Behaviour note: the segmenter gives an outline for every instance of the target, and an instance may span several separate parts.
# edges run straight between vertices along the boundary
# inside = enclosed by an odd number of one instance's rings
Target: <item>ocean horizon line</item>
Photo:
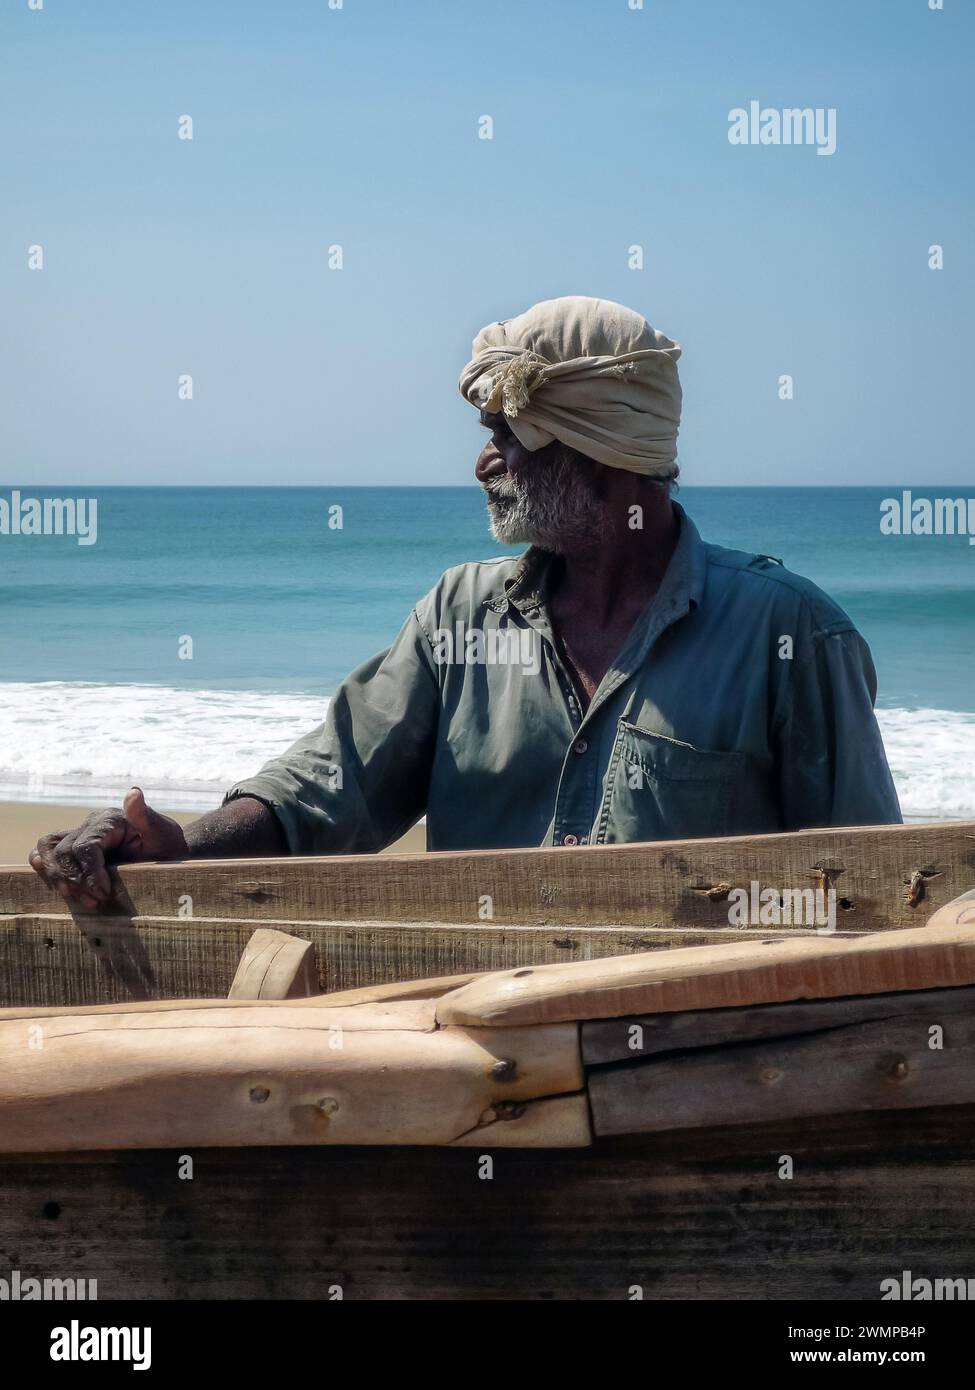
[[[120,492],[147,491],[324,491],[339,488],[356,492],[401,490],[456,491],[481,491],[481,485],[475,481],[469,482],[435,484],[421,483],[376,483],[372,484],[328,483],[148,483],[128,484],[72,481],[47,483],[15,483],[3,485],[5,491],[30,489],[39,490],[66,490],[89,488]],[[832,492],[880,491],[886,489],[905,489],[921,493],[942,492],[946,490],[975,489],[975,479],[965,482],[909,482],[895,481],[883,483],[731,484],[694,483],[678,481],[677,494],[695,491],[722,492],[795,492],[808,491]]]

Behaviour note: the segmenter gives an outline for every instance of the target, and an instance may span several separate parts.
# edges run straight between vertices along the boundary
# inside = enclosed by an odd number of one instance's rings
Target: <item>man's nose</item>
[[[487,444],[478,457],[475,466],[475,476],[481,484],[508,471],[505,459],[492,440]]]

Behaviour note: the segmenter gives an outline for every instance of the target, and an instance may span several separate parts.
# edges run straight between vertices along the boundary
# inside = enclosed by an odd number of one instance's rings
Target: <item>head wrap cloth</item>
[[[652,328],[642,316],[611,301],[575,296],[541,302],[517,317],[485,326],[473,341],[473,356],[458,380],[461,393],[478,409],[504,414],[513,433],[526,449],[533,452],[556,440],[603,464],[656,478],[673,477],[681,403],[681,389],[676,364],[681,352],[680,346]]]

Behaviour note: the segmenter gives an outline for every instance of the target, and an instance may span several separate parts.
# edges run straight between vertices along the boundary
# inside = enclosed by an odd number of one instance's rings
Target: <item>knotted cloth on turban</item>
[[[543,301],[515,318],[485,326],[474,340],[472,358],[459,377],[460,392],[477,408],[504,414],[512,431],[526,449],[533,452],[556,440],[603,464],[657,478],[673,477],[681,403],[681,389],[676,364],[681,352],[680,346],[652,328],[642,316],[614,302],[578,296]]]

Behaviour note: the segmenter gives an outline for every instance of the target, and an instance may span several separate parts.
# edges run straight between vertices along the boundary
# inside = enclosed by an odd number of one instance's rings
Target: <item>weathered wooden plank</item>
[[[975,1268],[975,1226],[970,1219],[975,1176],[975,1113],[961,1107],[944,1111],[901,1112],[596,1141],[592,1150],[494,1151],[492,1181],[482,1180],[480,1149],[279,1149],[195,1151],[191,1178],[178,1150],[62,1157],[27,1155],[0,1161],[0,1270],[98,1279],[98,1299],[331,1299],[425,1299],[628,1300],[636,1288],[646,1300],[878,1300],[881,1280],[911,1269],[916,1275],[971,1275]],[[781,1154],[795,1162],[792,1181],[779,1178]]]
[[[778,891],[834,885],[842,925],[858,931],[908,927],[975,883],[975,823],[949,823],[810,831],[778,835],[555,849],[262,860],[194,860],[172,864],[123,866],[118,870],[129,916],[174,917],[191,903],[194,917],[257,921],[437,921],[483,927],[483,900],[490,897],[494,923],[567,927],[597,921],[613,926],[728,928],[727,892],[733,887],[748,889],[752,882]],[[67,913],[63,901],[50,893],[30,869],[0,869],[0,914]]]
[[[593,1069],[588,1076],[588,1088],[596,1133],[611,1135],[783,1121],[824,1115],[975,1103],[975,1011],[942,1009],[935,992],[908,1014],[839,1026],[810,1035],[740,1043]]]
[[[975,1012],[975,987],[954,988],[743,1007],[658,1014],[586,1021],[580,1025],[583,1061],[588,1067],[620,1061],[635,1061],[664,1053],[685,1052],[732,1043],[824,1032],[846,1025],[902,1016],[925,1015],[933,1008],[944,1017],[962,1011]]]
[[[0,918],[0,1006],[78,1005],[143,999],[225,997],[254,924],[249,920],[158,918],[111,918],[79,914],[76,921],[64,916],[25,916]],[[480,973],[520,966],[726,940],[727,931],[673,931],[596,925],[560,928],[424,922],[270,922],[266,925],[291,931],[314,943],[319,969],[319,989],[330,992],[386,985],[400,986],[414,979]],[[736,934],[736,938],[769,939],[766,932]]]
[[[482,977],[440,998],[436,1011],[440,1023],[500,1026],[620,1016],[641,1012],[670,1012],[959,986],[975,983],[975,924],[922,927],[843,940],[827,936],[762,943],[733,943],[688,950],[524,968]]]
[[[588,1143],[588,1113],[584,1097],[532,1109],[522,1103],[580,1091],[583,1081],[576,1026],[505,1031],[434,1028],[434,1001],[406,1001],[322,1009],[276,1001],[237,1001],[187,1003],[183,1009],[114,1007],[30,1017],[0,1015],[0,1151],[62,1151],[111,1148],[250,1146],[309,1144],[447,1144],[466,1140],[471,1131],[499,1129],[494,1145]]]

